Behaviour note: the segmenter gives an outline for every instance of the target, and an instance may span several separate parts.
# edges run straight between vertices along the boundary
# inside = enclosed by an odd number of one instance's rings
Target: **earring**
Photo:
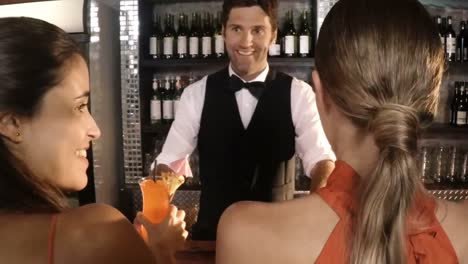
[[[22,134],[19,132],[17,132],[16,135],[18,137]]]

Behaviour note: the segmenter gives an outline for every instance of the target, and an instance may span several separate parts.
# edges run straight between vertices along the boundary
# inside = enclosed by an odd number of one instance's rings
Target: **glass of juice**
[[[174,173],[165,173],[163,172],[161,176],[154,176],[145,177],[139,180],[139,185],[141,190],[143,203],[143,214],[148,220],[154,224],[157,224],[163,221],[169,213],[169,208],[171,199],[175,193],[175,192],[185,181],[185,177]],[[147,231],[142,227],[141,232],[142,237],[147,241]]]
[[[153,177],[144,177],[139,181],[139,185],[141,190],[143,203],[143,214],[148,220],[154,224],[158,224],[167,216],[169,212],[170,198],[169,188],[168,186],[161,176],[157,176]],[[142,237],[147,241],[147,234],[146,230],[142,226],[141,233]]]

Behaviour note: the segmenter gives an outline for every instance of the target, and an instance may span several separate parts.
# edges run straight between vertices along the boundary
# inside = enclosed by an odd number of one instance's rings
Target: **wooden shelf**
[[[183,3],[200,3],[217,2],[221,3],[224,1],[222,0],[144,0],[145,2],[157,4],[164,4]],[[297,0],[280,0],[283,2],[297,2]]]
[[[449,124],[434,123],[428,128],[427,128],[423,134],[423,138],[427,139],[430,138],[447,138],[449,137],[455,139],[468,139],[468,127],[456,127],[448,125]]]
[[[89,43],[90,41],[90,35],[86,33],[71,33],[69,34],[76,42],[81,43]]]
[[[456,74],[458,73],[462,75],[466,75],[468,72],[468,62],[451,62],[447,64],[447,72],[454,74]]]
[[[145,0],[145,2],[147,2],[157,4],[165,4],[182,3],[201,3],[206,2],[224,2],[221,0]]]
[[[150,125],[143,125],[142,127],[142,131],[143,133],[154,134],[167,134],[172,124],[172,122],[170,123],[161,123]]]
[[[228,65],[228,58],[222,58],[218,59],[214,58],[210,58],[208,59],[146,59],[142,60],[140,66],[147,68],[156,68],[165,69],[169,68],[172,69],[178,67],[187,67],[210,66],[219,66]],[[300,58],[296,57],[292,58],[278,57],[272,57],[268,59],[269,65],[273,67],[312,67],[316,64],[314,58]]]

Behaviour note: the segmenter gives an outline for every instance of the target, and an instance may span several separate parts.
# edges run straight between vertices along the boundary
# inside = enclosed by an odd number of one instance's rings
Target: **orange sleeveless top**
[[[357,202],[356,192],[360,179],[356,172],[349,165],[342,161],[336,161],[334,170],[328,179],[327,186],[318,190],[317,193],[336,213],[340,219],[328,239],[316,261],[319,264],[348,263],[348,255],[347,248],[349,239],[347,234],[351,227],[352,219],[352,215]],[[442,263],[447,264],[458,263],[455,251],[435,215],[436,205],[434,199],[426,195],[417,195],[414,208],[410,210],[407,226],[407,238],[406,242],[407,252],[407,263],[412,264],[431,264]]]
[[[56,225],[58,216],[57,214],[53,214],[51,219],[51,223],[49,231],[48,244],[48,264],[53,264],[54,262],[54,253],[53,255],[54,249],[54,244]]]

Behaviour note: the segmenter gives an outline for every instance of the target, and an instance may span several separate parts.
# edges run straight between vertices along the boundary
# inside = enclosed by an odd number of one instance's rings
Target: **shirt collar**
[[[233,75],[233,74],[240,78],[243,81],[247,83],[250,82],[265,82],[266,79],[269,71],[269,65],[267,64],[266,68],[255,78],[250,81],[246,81],[238,75],[236,74],[232,68],[232,66],[230,62],[228,69],[229,71],[229,76]]]

